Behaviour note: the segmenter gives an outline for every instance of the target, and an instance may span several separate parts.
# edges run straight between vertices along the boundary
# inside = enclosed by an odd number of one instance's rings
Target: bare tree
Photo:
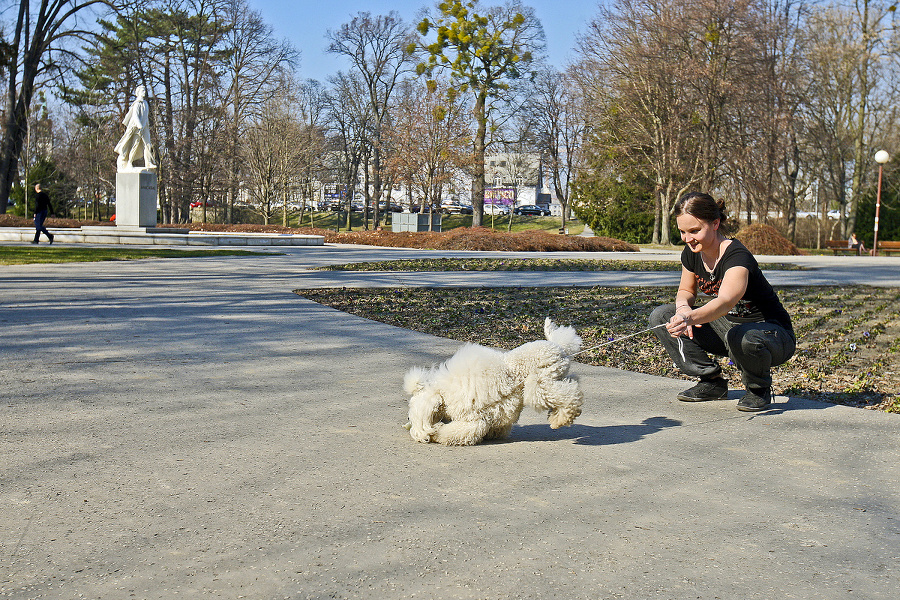
[[[296,64],[299,54],[289,43],[275,39],[271,26],[265,23],[259,13],[250,9],[246,0],[227,0],[224,9],[225,20],[230,24],[222,44],[228,51],[221,91],[224,95],[222,101],[229,106],[229,121],[227,126],[230,142],[229,159],[226,166],[228,178],[227,222],[232,222],[232,210],[238,195],[241,176],[241,164],[238,150],[242,136],[251,120],[258,116],[266,102],[277,94],[279,83],[285,78],[281,72],[293,68]]]
[[[328,119],[331,129],[330,133],[336,149],[334,156],[337,160],[338,179],[342,182],[346,191],[345,205],[347,230],[351,230],[351,210],[359,175],[359,170],[369,149],[368,137],[373,117],[367,100],[365,81],[357,74],[340,72],[331,79],[332,88],[328,96]]]
[[[370,147],[367,153],[371,156],[372,195],[375,199],[374,206],[375,221],[378,222],[378,204],[382,196],[383,177],[384,129],[389,119],[391,98],[402,77],[411,71],[413,59],[406,49],[414,40],[414,33],[396,12],[392,11],[387,15],[372,16],[369,12],[360,12],[349,22],[344,24],[336,31],[329,31],[327,35],[331,42],[328,48],[329,52],[345,56],[351,61],[353,72],[358,73],[364,86],[371,116],[370,131]],[[370,203],[369,184],[365,188],[367,208]]]
[[[284,84],[285,92],[269,99],[261,108],[259,115],[247,130],[241,146],[246,188],[251,209],[262,217],[264,224],[268,224],[281,212],[283,225],[287,225],[292,212],[293,192],[297,189],[305,156],[301,145],[296,142],[302,137],[302,127],[295,117],[293,99],[289,93],[290,85]]]
[[[805,70],[809,75],[810,93],[804,105],[810,144],[816,149],[822,173],[827,176],[825,189],[841,209],[841,235],[846,238],[854,229],[859,201],[871,184],[873,144],[884,137],[886,128],[891,127],[890,116],[897,99],[896,86],[891,84],[891,19],[893,3],[878,3],[868,0],[860,0],[847,7],[835,6],[816,12],[810,17],[806,35],[809,52]]]
[[[324,179],[327,167],[325,158],[327,144],[326,137],[327,95],[322,85],[316,80],[306,80],[299,87],[297,106],[301,129],[298,141],[302,148],[304,156],[300,178],[301,207],[298,222],[302,222],[304,210],[310,206],[311,226],[315,226],[312,220],[316,190],[315,185]]]
[[[539,79],[536,87],[537,91],[532,103],[543,166],[549,170],[553,183],[556,196],[562,208],[562,227],[565,227],[568,215],[572,183],[579,167],[581,150],[587,128],[584,100],[576,80],[572,73],[564,73],[548,70]]]
[[[808,184],[802,174],[808,164],[798,129],[800,108],[806,93],[802,77],[803,46],[797,34],[806,17],[806,8],[803,2],[772,0],[763,3],[750,15],[756,23],[748,19],[749,31],[755,31],[753,44],[747,60],[738,63],[741,85],[730,98],[724,137],[718,151],[726,158],[719,184],[735,201],[738,214],[743,208],[746,222],[750,223],[757,216],[765,223],[776,209],[788,214],[790,236],[794,235],[796,205],[800,194],[805,193]]]
[[[34,95],[36,80],[56,67],[58,55],[69,53],[65,43],[73,39],[87,39],[93,35],[90,28],[82,25],[87,20],[85,15],[93,7],[109,3],[105,0],[18,0],[15,23],[11,37],[3,37],[3,71],[7,78],[5,113],[0,151],[0,213],[5,213],[12,184],[17,178],[19,156],[28,131],[27,115]]]
[[[679,196],[695,185],[712,191],[722,176],[727,156],[727,138],[732,116],[744,106],[761,54],[758,32],[759,18],[753,0],[738,2],[710,0],[687,4],[676,0],[617,0],[594,20],[583,40],[582,83],[591,107],[592,142],[608,146],[612,152],[641,154],[654,181],[656,202],[653,242],[668,243],[671,211]]]
[[[387,136],[394,150],[388,162],[388,171],[418,191],[422,199],[422,205],[432,211],[439,208],[444,189],[449,185],[455,172],[470,166],[471,156],[470,148],[471,136],[465,112],[467,107],[460,96],[448,103],[447,82],[442,87],[438,81],[427,84],[420,82],[408,82],[403,86],[394,121]]]

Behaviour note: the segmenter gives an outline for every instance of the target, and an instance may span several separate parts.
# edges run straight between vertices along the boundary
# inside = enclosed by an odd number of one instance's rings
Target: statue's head
[[[144,86],[140,85],[135,88],[135,95],[138,99],[142,98],[146,96],[146,91]]]

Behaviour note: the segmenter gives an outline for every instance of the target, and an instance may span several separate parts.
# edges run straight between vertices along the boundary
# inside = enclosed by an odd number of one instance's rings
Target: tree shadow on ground
[[[595,446],[629,443],[638,441],[649,435],[659,432],[665,429],[682,425],[681,421],[667,417],[658,416],[645,419],[639,424],[627,425],[604,426],[600,427],[578,424],[554,430],[550,428],[548,424],[534,424],[514,427],[509,441],[545,441],[572,440],[575,444]]]

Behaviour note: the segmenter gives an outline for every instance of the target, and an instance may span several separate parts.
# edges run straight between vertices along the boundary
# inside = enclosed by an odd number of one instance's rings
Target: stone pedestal
[[[152,171],[116,173],[116,223],[117,227],[155,227],[157,223],[157,174]]]

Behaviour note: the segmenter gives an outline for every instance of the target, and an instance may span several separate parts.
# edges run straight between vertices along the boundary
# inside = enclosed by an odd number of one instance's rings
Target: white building
[[[502,197],[504,203],[512,204],[508,197],[513,196],[515,206],[531,205],[535,204],[549,206],[552,215],[561,216],[561,207],[544,182],[540,155],[535,153],[497,153],[485,157],[485,186],[487,202],[492,203],[492,197]],[[443,189],[441,201],[455,200],[463,204],[472,204],[472,176],[459,169]],[[399,204],[406,209],[411,205],[418,206],[422,200],[421,192],[415,188],[409,190],[404,182],[395,182],[392,188],[383,190],[381,202],[385,202],[389,193],[392,204]],[[335,201],[334,193],[329,193],[325,190],[342,186],[323,184],[320,189],[320,205]],[[356,190],[355,197],[362,197],[363,179],[361,174]]]

